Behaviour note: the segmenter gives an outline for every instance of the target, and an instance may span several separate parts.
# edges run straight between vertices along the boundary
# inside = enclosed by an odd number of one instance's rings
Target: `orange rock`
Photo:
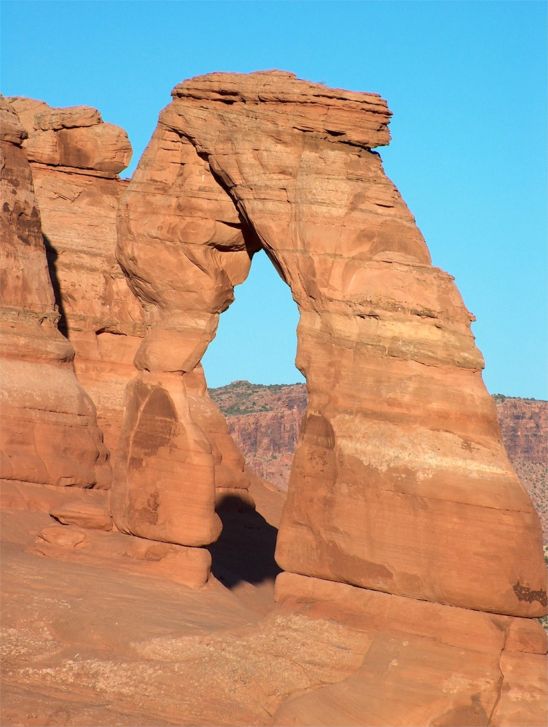
[[[48,272],[39,212],[34,192],[30,168],[20,144],[25,135],[12,108],[1,98],[1,115],[9,122],[2,126],[1,152],[2,156],[0,186],[2,205],[0,224],[0,365],[2,425],[0,431],[0,479],[65,486],[105,487],[110,476],[101,434],[97,428],[95,407],[75,377],[73,365],[74,349],[57,329],[58,313],[55,308],[53,291]]]
[[[40,159],[41,163],[31,162],[35,186],[43,221],[50,271],[57,287],[57,299],[62,315],[61,321],[76,352],[75,367],[78,378],[95,403],[99,422],[112,455],[116,455],[122,421],[126,386],[135,374],[133,360],[144,335],[145,319],[143,308],[128,287],[124,274],[115,259],[117,209],[127,184],[96,161],[89,161],[85,170],[78,162],[79,155],[85,154],[90,135],[106,127],[98,111],[89,107],[53,108],[30,99],[16,98],[11,101],[21,112],[30,140],[39,132],[60,134],[63,129],[72,133],[64,137],[65,158],[61,169],[55,160]],[[195,425],[207,429],[214,459],[215,481],[218,486],[248,488],[248,479],[244,471],[244,461],[229,435],[224,419],[209,399],[202,373],[195,371],[187,382],[194,390],[190,399]],[[116,166],[119,153],[102,144],[102,154],[110,153],[109,162]],[[118,137],[125,137],[125,132],[119,130]],[[84,287],[87,295],[80,294]]]
[[[327,686],[287,700],[276,713],[274,724],[283,725],[415,725],[429,724],[452,727],[468,724],[543,725],[547,692],[545,670],[546,635],[537,620],[504,616],[409,599],[343,584],[283,572],[276,581],[276,599],[292,612],[303,613],[312,618],[330,619],[372,634],[372,641],[361,668],[338,684]]]
[[[525,725],[529,727],[544,727],[548,721],[548,672],[546,658],[538,654],[508,653],[504,652],[501,657],[500,666],[504,681],[500,693],[500,698],[493,713],[490,723],[495,727],[513,727]]]
[[[497,655],[449,647],[431,640],[410,636],[404,637],[380,633],[373,641],[359,669],[344,680],[289,699],[278,709],[274,717],[274,724],[286,727],[290,725],[385,727],[415,727],[419,725],[435,725],[441,727],[481,726],[489,724],[489,717],[497,701],[500,674]]]
[[[233,287],[246,277],[253,252],[263,247],[288,285],[300,309],[297,364],[307,378],[308,408],[295,458],[277,548],[277,561],[286,570],[423,600],[512,615],[535,616],[546,611],[546,588],[539,521],[505,454],[493,404],[481,380],[482,359],[470,330],[471,317],[449,275],[432,266],[426,244],[400,194],[384,173],[379,155],[370,148],[388,142],[388,106],[379,96],[329,89],[279,71],[249,74],[211,74],[178,84],[120,206],[118,256],[134,291],[149,306],[151,328],[135,359],[143,383],[154,374],[161,389],[175,396],[174,381],[195,369],[216,330],[219,316],[233,300]],[[148,460],[138,451],[158,502],[171,511],[175,501],[170,476],[164,484],[164,459]],[[126,421],[128,475],[123,486],[140,494],[144,482],[132,478],[134,418]],[[147,510],[132,509],[134,518],[145,529]],[[205,505],[199,514],[207,531],[208,515]],[[185,449],[181,439],[170,444],[171,451]],[[140,388],[132,390],[136,408]],[[199,456],[209,457],[205,443]]]
[[[127,571],[140,575],[146,575],[178,583],[193,588],[199,588],[207,583],[211,566],[211,557],[209,552],[202,548],[185,547],[166,543],[161,543],[113,532],[102,532],[101,529],[84,530],[71,524],[70,526],[60,525],[48,527],[40,531],[29,551],[54,558],[73,560],[94,566],[102,566],[117,571]]]
[[[96,109],[82,106],[58,109],[49,108],[44,102],[16,97],[9,100],[19,114],[29,136],[23,144],[28,160],[48,165],[68,167],[98,172],[105,176],[113,177],[127,166],[131,158],[131,146],[124,130],[114,125],[103,123],[100,114]]]
[[[103,530],[108,531],[112,529],[112,519],[109,512],[105,509],[91,503],[83,503],[79,501],[69,501],[64,506],[50,510],[50,515],[56,520],[64,525],[74,525],[82,528]]]
[[[210,445],[204,433],[192,420],[183,378],[173,374],[144,374],[128,386],[128,403],[125,414],[125,427],[121,441],[111,500],[112,511],[116,525],[121,531],[154,540],[194,546],[206,545],[217,538],[221,529],[220,521],[214,510],[214,462]]]
[[[104,511],[108,511],[108,492],[102,489],[72,488],[60,488],[55,486],[34,484],[12,480],[2,480],[0,484],[0,509],[10,511],[33,511],[47,513],[59,509],[64,509],[69,502],[74,507],[85,510],[89,507]]]
[[[71,548],[81,547],[86,543],[87,539],[86,533],[80,529],[72,528],[67,528],[60,526],[52,526],[42,530],[38,536],[36,546],[37,552],[41,552],[43,547],[42,542],[56,546]]]
[[[138,535],[188,545],[204,545],[216,539],[221,525],[213,512],[215,487],[245,489],[250,485],[240,456],[228,434],[225,422],[208,396],[199,362],[217,327],[218,315],[212,311],[226,308],[233,298],[233,285],[245,278],[251,264],[246,241],[234,205],[209,174],[207,163],[200,158],[193,146],[166,128],[160,135],[155,135],[121,203],[120,223],[124,242],[117,250],[126,266],[139,259],[139,268],[129,274],[129,283],[141,300],[150,300],[149,311],[155,322],[136,355],[135,364],[142,372],[130,388],[119,461],[120,465],[112,498],[114,518],[118,528]],[[165,245],[172,229],[180,238],[205,244]],[[161,432],[162,445],[159,450],[140,443],[156,439],[152,432]],[[137,240],[126,229],[134,220],[143,233]],[[141,253],[149,259],[150,274],[141,275]],[[148,504],[154,503],[164,514],[155,519]],[[229,251],[221,269],[215,261],[222,259],[217,249]],[[129,252],[134,239],[140,250]],[[155,413],[155,401],[165,414]],[[146,201],[154,193],[155,206]],[[131,221],[124,211],[132,208]],[[180,208],[184,189],[185,209]]]
[[[60,324],[76,350],[75,367],[78,378],[94,402],[107,447],[113,452],[118,442],[123,411],[125,386],[134,374],[133,358],[143,336],[144,324],[142,307],[129,289],[114,255],[116,243],[116,217],[120,198],[127,184],[116,176],[129,162],[131,150],[124,130],[103,123],[98,110],[88,107],[52,108],[43,102],[14,97],[10,103],[21,115],[28,137],[24,148],[30,158],[34,184],[40,209],[49,267],[61,316]],[[64,160],[32,153],[32,146],[49,134],[63,148]],[[89,149],[90,140],[103,138],[106,134],[121,141],[117,147],[101,143],[102,163]],[[87,157],[86,168],[78,161]]]

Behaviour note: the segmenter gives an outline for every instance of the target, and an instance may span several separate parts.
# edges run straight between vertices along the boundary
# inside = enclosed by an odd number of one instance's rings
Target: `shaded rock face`
[[[499,396],[495,396],[502,437],[517,474],[528,489],[536,509],[540,516],[543,528],[545,543],[548,543],[548,402]]]
[[[0,235],[2,242],[0,253],[0,358],[2,387],[0,393],[2,417],[0,437],[0,480],[61,486],[104,487],[108,485],[110,474],[101,434],[97,426],[95,409],[92,402],[76,379],[73,366],[74,349],[57,328],[58,315],[48,271],[40,217],[29,164],[22,146],[26,135],[13,109],[4,99],[0,99],[1,149],[0,179],[2,211],[0,219]]]
[[[512,615],[535,616],[547,607],[539,520],[506,455],[497,424],[495,407],[481,380],[483,362],[470,330],[471,319],[450,276],[432,266],[423,237],[372,147],[388,143],[389,110],[380,96],[324,88],[279,71],[246,75],[214,74],[179,83],[121,203],[119,219],[118,257],[147,312],[151,327],[135,358],[140,373],[132,391],[124,429],[125,442],[117,479],[114,515],[129,531],[186,545],[205,544],[214,534],[212,447],[192,423],[190,377],[214,335],[220,314],[233,300],[233,286],[245,280],[253,253],[262,246],[290,288],[300,310],[297,365],[307,379],[308,407],[295,457],[275,557],[285,571],[401,596]],[[162,449],[192,468],[192,477],[175,483],[165,467]],[[137,416],[153,396],[169,402],[175,417],[167,424],[163,415]],[[164,427],[167,433],[161,448],[148,456],[139,443]],[[164,515],[156,520],[141,506],[143,497]],[[167,512],[180,507],[181,524],[167,523]]]
[[[508,397],[497,395],[495,397],[502,436],[506,447],[512,459],[518,458],[534,462],[541,462],[548,463],[548,402],[537,400]]]
[[[127,385],[135,374],[133,361],[146,329],[146,311],[128,286],[123,272],[115,258],[117,232],[116,221],[119,204],[128,183],[117,176],[130,161],[131,149],[126,133],[118,127],[103,122],[98,111],[89,107],[53,108],[40,101],[17,97],[9,100],[24,122],[28,136],[23,146],[30,160],[36,193],[41,212],[50,274],[61,316],[59,325],[76,349],[75,364],[77,376],[96,405],[99,425],[103,431],[107,447],[115,459],[120,438]],[[247,487],[243,458],[229,437],[224,419],[207,397],[200,373],[197,369],[192,378],[190,402],[198,425],[209,430],[208,437],[213,446],[214,468],[220,486],[229,482]],[[56,145],[63,149],[64,158],[55,160],[40,152],[49,135],[60,135],[64,130],[68,134]]]
[[[144,334],[143,309],[129,288],[114,255],[116,243],[116,217],[120,198],[127,184],[116,176],[130,161],[131,149],[126,133],[120,128],[103,122],[98,111],[90,107],[52,108],[43,102],[24,98],[13,98],[9,101],[24,123],[28,137],[22,146],[31,163],[35,192],[40,210],[49,270],[60,315],[59,326],[74,346],[76,372],[79,380],[93,400],[108,449],[114,452],[119,437],[126,385],[134,374],[133,358]],[[57,150],[56,154],[45,153],[51,147]]]

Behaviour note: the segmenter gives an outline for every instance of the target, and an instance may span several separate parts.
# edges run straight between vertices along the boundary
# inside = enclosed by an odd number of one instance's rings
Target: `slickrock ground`
[[[239,381],[209,391],[228,421],[229,430],[245,457],[247,463],[253,471],[283,491],[287,489],[291,465],[300,427],[306,408],[306,386],[302,384],[265,386],[253,384],[247,381]],[[541,519],[545,540],[548,544],[548,402],[544,401],[494,395],[498,419],[505,448],[520,479],[525,486]]]
[[[213,579],[207,587],[195,591],[142,568],[128,571],[120,558],[88,558],[77,551],[45,557],[36,548],[34,536],[52,521],[45,513],[12,510],[2,515],[2,678],[1,723],[7,727],[151,727],[203,725],[399,725],[413,727],[420,725],[539,725],[543,725],[543,668],[531,677],[531,660],[543,661],[544,642],[534,620],[516,619],[433,605],[423,614],[415,601],[346,587],[350,592],[314,593],[316,580],[287,575],[296,582],[278,585],[293,594],[283,608],[272,604],[272,545],[258,558],[254,547],[253,532],[264,542],[264,523],[275,532],[277,507],[270,491],[252,493],[271,523],[257,513],[230,532],[218,565],[225,580],[231,572],[230,591]]]

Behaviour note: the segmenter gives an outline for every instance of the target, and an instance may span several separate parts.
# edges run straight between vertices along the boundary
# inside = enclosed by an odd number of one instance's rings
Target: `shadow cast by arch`
[[[43,237],[50,280],[52,285],[55,301],[59,314],[58,329],[64,336],[68,337],[69,328],[63,301],[63,296],[57,270],[57,263],[58,253],[47,236],[43,234]]]
[[[223,497],[216,509],[223,523],[223,530],[218,540],[208,548],[212,557],[212,574],[228,588],[233,588],[241,582],[246,582],[254,585],[268,580],[273,581],[281,570],[274,560],[277,533],[277,529],[266,521],[259,513],[235,495]]]

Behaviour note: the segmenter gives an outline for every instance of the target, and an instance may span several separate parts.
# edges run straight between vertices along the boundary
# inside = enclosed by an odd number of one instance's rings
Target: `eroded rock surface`
[[[110,473],[93,403],[76,380],[73,366],[74,348],[57,328],[58,314],[48,270],[40,217],[29,164],[22,146],[26,135],[12,107],[1,98],[1,195],[2,207],[0,235],[2,241],[0,266],[1,414],[0,479],[15,482],[65,486],[108,487]]]
[[[283,491],[287,490],[293,458],[303,417],[306,411],[306,388],[305,384],[257,386],[247,381],[237,381],[225,386],[210,390],[211,395],[226,418],[229,431],[245,458],[246,464],[259,476]]]
[[[287,571],[435,602],[523,616],[540,615],[545,609],[545,575],[538,518],[504,451],[492,401],[481,380],[483,360],[470,331],[471,319],[450,276],[432,266],[423,237],[372,147],[388,142],[386,103],[377,96],[327,89],[279,71],[246,75],[212,74],[178,84],[121,205],[118,255],[133,288],[150,309],[152,327],[135,357],[144,382],[168,396],[181,396],[185,373],[194,370],[215,331],[219,315],[233,300],[233,286],[246,278],[252,253],[262,246],[289,285],[300,310],[297,364],[308,380],[308,410],[294,462],[277,548],[277,561]],[[170,509],[174,490],[161,484],[161,466],[152,465],[154,497]],[[130,465],[122,490],[143,492],[142,483],[133,485]],[[135,510],[134,525],[140,529],[148,516]],[[200,479],[204,494],[213,490],[212,477]],[[214,532],[204,509],[205,531]]]
[[[21,117],[28,137],[22,146],[31,163],[34,184],[41,215],[49,269],[60,314],[60,326],[75,348],[75,366],[78,378],[96,405],[99,423],[109,450],[114,453],[119,438],[126,385],[134,374],[133,358],[144,334],[144,318],[141,306],[128,287],[114,254],[116,243],[116,217],[120,198],[128,183],[117,177],[131,159],[131,148],[126,133],[119,127],[103,122],[98,111],[90,107],[52,108],[40,101],[17,97],[9,101]],[[45,153],[50,146],[58,151],[54,154]]]
[[[131,183],[113,200],[106,235],[114,238],[111,212],[118,206],[117,256],[142,307],[136,319],[121,302],[111,325],[126,325],[130,319],[136,331],[97,328],[117,300],[127,301],[127,288],[107,298],[106,309],[99,306],[105,287],[94,269],[91,314],[72,300],[66,328],[88,333],[94,346],[105,333],[137,343],[110,500],[107,492],[80,489],[77,497],[58,497],[59,487],[2,483],[5,510],[8,511],[1,537],[7,557],[2,720],[38,724],[431,725],[439,726],[545,724],[545,638],[535,617],[547,610],[539,522],[505,455],[494,408],[481,380],[482,359],[470,331],[470,318],[449,275],[432,267],[423,238],[372,147],[389,142],[387,103],[375,95],[341,91],[298,80],[291,73],[213,74],[178,84]],[[243,460],[208,393],[199,360],[214,335],[219,316],[232,303],[234,286],[246,278],[253,253],[264,247],[300,307],[298,365],[307,378],[308,406],[296,454],[277,546],[276,608],[267,602],[276,567],[260,553],[266,532],[272,549],[277,522],[259,522],[249,490],[261,509],[277,514],[281,497],[244,472]],[[125,148],[117,131],[97,132],[102,123],[93,109],[47,110],[33,102],[19,107],[23,118],[33,118],[27,151],[42,171],[45,204],[70,264],[65,269],[61,303],[86,266],[73,252],[83,228],[74,223],[72,240],[61,241],[71,213],[57,200],[64,174],[121,184],[116,178]],[[54,310],[51,290],[38,286],[30,310]],[[108,349],[105,361],[124,361],[121,378],[130,376],[128,350]],[[10,115],[5,142],[18,150],[22,136]],[[80,190],[75,198],[71,179],[65,192],[76,203],[97,187]],[[230,590],[208,576],[211,562]],[[251,529],[249,563],[241,533]],[[66,340],[66,370],[73,352]],[[28,257],[45,272],[45,260]]]
[[[229,431],[243,454],[250,469],[282,491],[287,490],[293,457],[303,416],[306,410],[306,386],[302,384],[278,385],[259,385],[244,381],[235,381],[228,385],[210,390],[212,397],[226,417]],[[515,470],[530,496],[535,509],[539,515],[543,529],[545,544],[548,542],[548,402],[544,401],[494,395],[497,416],[504,445]]]
[[[52,108],[42,101],[14,96],[10,101],[14,106],[27,133],[23,146],[29,161],[47,165],[65,167],[105,177],[114,177],[128,165],[132,152],[130,143],[124,130],[112,124],[103,123],[100,113],[92,107],[82,106],[63,108]]]

